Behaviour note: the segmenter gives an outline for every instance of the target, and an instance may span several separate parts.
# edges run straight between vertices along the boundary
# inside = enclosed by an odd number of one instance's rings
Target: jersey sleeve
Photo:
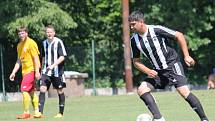
[[[176,31],[168,28],[166,27],[160,26],[156,26],[154,30],[155,30],[155,34],[156,33],[163,37],[173,39],[177,39],[175,37]]]
[[[58,48],[58,55],[61,56],[67,56],[67,53],[64,45],[62,41],[59,41],[58,45],[59,43]]]
[[[38,47],[36,43],[37,42],[32,41],[31,43],[30,50],[31,54],[33,57],[39,55],[40,53],[38,49]]]
[[[135,40],[135,39],[136,38],[132,37],[130,42],[131,48],[131,58],[140,58],[140,51],[137,46]]]

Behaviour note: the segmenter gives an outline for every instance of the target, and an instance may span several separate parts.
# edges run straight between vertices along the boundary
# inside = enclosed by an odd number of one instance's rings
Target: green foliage
[[[96,88],[107,88],[111,87],[112,84],[110,80],[111,80],[110,77],[106,76],[108,77],[104,77],[100,78],[99,77],[95,80]],[[93,86],[93,81],[92,80],[91,81],[87,81],[85,84],[84,82],[85,88],[92,88]]]
[[[44,28],[45,26],[50,24],[54,26],[56,30],[58,35],[61,37],[68,36],[68,30],[77,27],[77,25],[73,20],[69,14],[59,8],[56,3],[47,2],[43,0],[33,1],[28,0],[24,1],[20,0],[16,0],[15,4],[12,0],[11,4],[12,3],[10,7],[12,6],[17,9],[16,13],[12,13],[10,14],[15,14],[16,17],[8,23],[7,23],[2,27],[9,31],[8,32],[7,36],[13,40],[17,40],[16,37],[16,31],[17,27],[22,26],[24,26],[23,25],[28,27],[30,31],[30,35],[38,40],[43,40],[44,38]]]
[[[193,41],[189,41],[189,48],[194,51],[198,50],[199,47],[204,45],[208,45],[211,41],[207,38],[194,37],[192,36],[196,36],[191,32],[188,32],[186,38],[186,40],[191,40]]]
[[[125,87],[125,83],[123,79],[120,79],[116,81],[116,86],[117,88],[121,88]]]

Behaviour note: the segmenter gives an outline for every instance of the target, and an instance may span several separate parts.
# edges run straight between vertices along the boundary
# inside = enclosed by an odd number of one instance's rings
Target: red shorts
[[[31,92],[35,90],[35,72],[33,72],[35,71],[31,72],[27,74],[23,75],[23,79],[21,83],[21,91],[24,92]]]

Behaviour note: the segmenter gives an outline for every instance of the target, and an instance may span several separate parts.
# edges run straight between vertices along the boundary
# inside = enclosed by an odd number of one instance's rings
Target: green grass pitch
[[[149,113],[146,107],[136,94],[131,95],[99,96],[87,96],[70,98],[66,98],[66,104],[64,118],[60,119],[54,119],[53,117],[58,111],[58,98],[52,98],[46,99],[45,110],[44,108],[45,118],[41,119],[28,119],[31,121],[37,121],[35,120],[42,121],[135,121],[138,114],[143,113]],[[156,99],[162,113],[166,119],[166,121],[200,121],[198,117],[194,111],[190,107],[180,96],[177,92],[157,92],[152,94]],[[215,121],[215,90],[198,90],[193,92],[201,101],[206,113],[211,121]],[[22,113],[22,102],[0,102],[0,121],[17,121],[16,115]]]

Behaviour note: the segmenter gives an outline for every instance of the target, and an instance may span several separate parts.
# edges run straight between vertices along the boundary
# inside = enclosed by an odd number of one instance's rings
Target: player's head
[[[53,26],[49,25],[45,27],[45,32],[48,40],[53,40],[55,35],[55,30]]]
[[[28,36],[28,31],[27,27],[23,26],[22,26],[18,28],[17,29],[17,33],[21,41],[27,40],[26,39]]]
[[[143,13],[141,13],[138,9],[137,11],[133,11],[129,16],[128,20],[129,22],[136,21],[144,21],[144,17]]]
[[[135,32],[143,34],[141,33],[144,33],[145,29],[144,31],[145,22],[144,24],[144,18],[143,14],[139,11],[133,11],[130,15],[128,19],[130,25],[130,29]]]

